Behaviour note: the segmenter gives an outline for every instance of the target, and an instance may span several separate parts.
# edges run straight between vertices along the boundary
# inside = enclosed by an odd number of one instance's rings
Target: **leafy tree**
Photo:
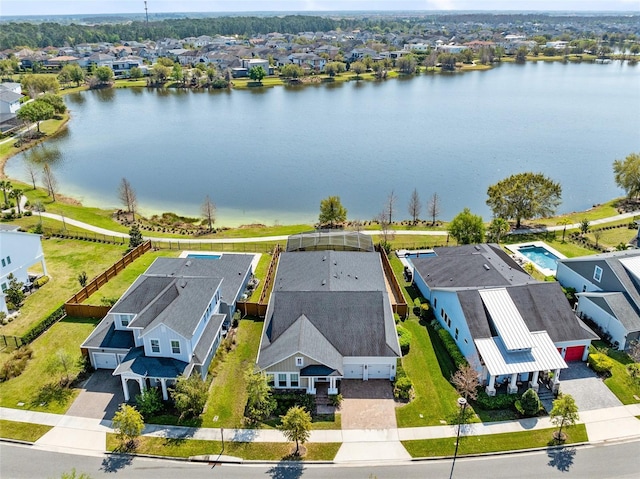
[[[214,202],[210,199],[209,195],[207,195],[202,205],[201,210],[204,219],[208,225],[209,231],[213,231],[213,225],[216,219],[216,206]]]
[[[499,218],[493,219],[488,228],[488,235],[493,242],[500,243],[500,239],[509,232],[510,228],[509,224],[504,218]]]
[[[306,443],[310,436],[311,428],[311,415],[302,406],[292,406],[283,417],[281,415],[281,424],[279,428],[287,439],[296,442],[296,449],[295,454],[299,456],[299,444],[303,444]]]
[[[266,76],[266,72],[262,66],[255,66],[249,69],[249,78],[254,81],[261,83],[265,76]]]
[[[46,93],[37,100],[47,103],[53,107],[55,114],[62,114],[66,111],[67,107],[62,98],[58,95],[50,93]]]
[[[438,63],[440,63],[442,71],[453,72],[456,68],[456,56],[452,54],[448,53],[443,53],[438,56]]]
[[[417,189],[414,188],[413,192],[412,192],[408,206],[408,212],[412,219],[414,225],[416,225],[418,221],[421,211],[421,201]]]
[[[542,406],[537,392],[532,389],[528,389],[523,394],[520,400],[516,401],[515,405],[517,410],[523,415],[527,417],[532,417],[538,414]]]
[[[174,64],[174,61],[169,58],[165,57],[159,57],[156,62],[157,65],[159,65],[171,68]]]
[[[506,219],[516,219],[516,228],[520,228],[522,219],[531,219],[537,217],[543,217],[552,215],[561,201],[562,188],[559,184],[539,173],[526,172],[513,175],[489,187],[487,193],[489,198],[486,202],[493,212],[494,216]]]
[[[356,78],[359,79],[360,75],[366,72],[366,66],[363,62],[359,61],[356,61],[350,65],[350,71],[354,72],[356,74]]]
[[[449,225],[449,234],[460,244],[465,244],[480,243],[484,241],[485,227],[481,216],[472,214],[468,207],[466,208],[454,218]]]
[[[172,67],[171,74],[171,78],[176,82],[180,82],[184,80],[184,74],[182,66],[178,63],[174,63]]]
[[[19,281],[11,272],[7,277],[8,281],[8,286],[4,293],[6,297],[6,301],[13,304],[17,308],[22,306],[25,296],[23,291],[24,283]]]
[[[398,69],[401,73],[407,74],[411,74],[416,73],[417,63],[413,55],[406,55],[398,58],[396,65]]]
[[[2,190],[4,198],[4,204],[7,205],[8,203],[8,193],[12,191],[12,185],[10,181],[8,180],[0,180],[0,190]]]
[[[141,413],[134,407],[123,403],[115,414],[112,420],[112,425],[122,446],[126,449],[131,449],[135,448],[136,442],[136,438],[140,436],[144,428],[144,422]]]
[[[558,225],[562,225],[563,226],[562,243],[566,242],[565,241],[566,231],[568,225],[571,224],[571,220],[568,218],[562,218],[558,223]]]
[[[57,188],[57,180],[52,171],[48,163],[45,163],[43,170],[43,182],[47,190],[48,194],[52,199],[55,203],[56,199],[55,195]]]
[[[36,123],[38,133],[40,133],[40,122],[46,120],[53,118],[55,111],[53,107],[48,103],[41,100],[37,100],[32,102],[24,104],[18,111],[16,115],[20,120]]]
[[[133,224],[129,231],[129,250],[133,249],[143,243],[143,238],[139,228],[137,224]]]
[[[558,426],[558,430],[554,433],[554,437],[559,441],[564,441],[565,438],[562,432],[563,427],[573,425],[579,420],[578,408],[573,397],[567,394],[563,394],[553,402],[553,406],[550,415],[551,422]]]
[[[459,394],[467,400],[475,400],[477,397],[479,385],[478,373],[473,366],[467,363],[460,366],[451,378],[451,382]]]
[[[58,80],[54,77],[49,75],[40,75],[28,74],[22,77],[21,84],[22,90],[28,92],[33,99],[38,93],[56,93],[59,91],[60,87]]]
[[[78,274],[77,279],[81,287],[84,288],[86,285],[88,280],[88,276],[86,272],[87,271],[82,271],[82,272]]]
[[[129,78],[134,79],[138,79],[143,77],[143,73],[141,69],[138,67],[132,67],[129,72]]]
[[[158,63],[153,66],[152,71],[152,79],[155,84],[164,84],[170,76],[172,71],[170,67]]]
[[[14,188],[8,195],[16,200],[17,214],[21,216],[21,208],[20,204],[23,194],[23,190]]]
[[[136,395],[135,399],[137,408],[144,417],[151,417],[163,409],[163,405],[160,393],[157,388],[147,388],[140,394]]]
[[[199,374],[195,373],[188,378],[182,375],[178,377],[174,388],[171,392],[171,396],[174,401],[176,409],[180,412],[180,421],[185,417],[195,417],[200,415],[203,411],[208,395],[208,384],[203,380]]]
[[[320,201],[320,210],[319,221],[320,225],[329,223],[332,228],[335,223],[340,223],[346,221],[347,217],[347,210],[342,205],[339,196],[330,196]]]
[[[332,77],[344,72],[346,69],[345,64],[342,62],[334,61],[332,62],[328,62],[325,66],[325,73]]]
[[[112,69],[107,66],[100,66],[95,69],[94,72],[95,77],[101,85],[106,85],[112,82],[114,77],[114,73],[113,73]]]
[[[61,81],[68,82],[72,81],[75,82],[78,88],[85,79],[85,74],[83,69],[77,64],[68,64],[64,65],[58,77]]]
[[[515,61],[518,63],[524,63],[526,60],[526,56],[527,58],[528,51],[527,47],[523,45],[524,46],[521,46],[517,49],[515,57]]]
[[[631,153],[623,160],[614,160],[613,167],[615,178],[615,182],[620,188],[624,189],[628,197],[631,198],[640,196],[640,154],[636,153]]]
[[[296,79],[303,76],[304,72],[303,68],[299,65],[295,64],[286,64],[280,68],[280,75],[283,77]]]
[[[123,177],[120,184],[118,192],[118,196],[121,202],[127,209],[127,210],[131,215],[131,219],[135,222],[135,211],[137,207],[137,197],[135,191],[128,180]]]
[[[586,219],[582,219],[580,223],[580,231],[583,236],[586,235],[590,228],[590,224],[589,220],[585,218]]]
[[[48,373],[56,373],[61,372],[62,376],[59,383],[63,386],[67,386],[71,383],[70,374],[78,360],[64,349],[59,349],[56,353],[50,356],[47,365],[46,369]]]
[[[276,402],[272,395],[272,391],[267,382],[266,376],[259,371],[255,371],[250,367],[245,373],[244,377],[246,384],[248,397],[245,410],[245,414],[251,421],[256,422],[266,419],[272,414],[276,406]]]

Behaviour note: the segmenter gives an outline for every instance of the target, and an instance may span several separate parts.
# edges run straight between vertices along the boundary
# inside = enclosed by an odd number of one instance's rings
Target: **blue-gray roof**
[[[115,370],[113,375],[120,375],[124,373],[132,373],[142,377],[174,379],[182,374],[187,369],[188,363],[174,359],[159,357],[149,357],[145,356],[143,347],[132,348]]]
[[[84,342],[81,347],[86,348],[117,349],[128,350],[135,346],[132,331],[116,330],[113,316],[107,315],[98,325],[90,335]]]

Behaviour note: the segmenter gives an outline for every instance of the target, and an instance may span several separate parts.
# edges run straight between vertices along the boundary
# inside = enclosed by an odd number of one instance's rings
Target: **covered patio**
[[[300,374],[301,378],[306,378],[307,382],[307,394],[316,394],[316,385],[318,382],[329,383],[327,392],[329,395],[338,394],[337,381],[342,380],[342,374],[336,370],[323,365],[310,365],[300,370]]]

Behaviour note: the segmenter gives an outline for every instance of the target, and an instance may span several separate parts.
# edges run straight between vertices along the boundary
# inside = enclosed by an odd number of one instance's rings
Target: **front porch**
[[[308,394],[316,395],[317,391],[317,386],[320,384],[328,384],[327,394],[332,395],[338,394],[338,390],[337,383],[342,379],[342,375],[337,371],[326,366],[316,365],[311,365],[300,370],[300,376],[304,381],[306,378],[306,390]]]

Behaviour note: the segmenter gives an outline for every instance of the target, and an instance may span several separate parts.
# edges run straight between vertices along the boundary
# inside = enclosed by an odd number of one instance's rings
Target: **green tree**
[[[255,66],[249,69],[249,78],[254,81],[257,81],[258,83],[262,83],[262,81],[266,75],[266,73],[263,67],[261,66]]]
[[[586,235],[590,228],[590,223],[588,219],[585,218],[581,220],[579,228],[582,236]]]
[[[75,82],[78,88],[85,79],[85,74],[83,69],[77,64],[68,64],[64,65],[58,77],[60,81],[67,82]]]
[[[133,224],[129,231],[129,250],[133,249],[143,243],[143,238],[139,228],[137,224]]]
[[[106,85],[112,82],[114,77],[113,70],[107,66],[100,66],[95,69],[94,72],[95,77],[101,85]]]
[[[40,134],[40,122],[53,118],[55,111],[51,105],[41,100],[37,100],[32,102],[24,104],[17,112],[17,117],[21,120],[38,124],[37,125],[37,130]]]
[[[310,436],[311,428],[311,415],[302,406],[292,406],[283,417],[281,415],[281,424],[279,427],[285,437],[290,441],[296,441],[296,449],[295,454],[299,456],[299,445],[306,443]]]
[[[346,69],[345,64],[342,62],[332,61],[333,62],[328,62],[325,66],[324,72],[331,77],[333,77],[345,71]]]
[[[552,215],[561,201],[562,189],[560,184],[539,173],[526,172],[513,175],[489,187],[487,193],[489,198],[486,202],[493,212],[494,216],[506,219],[516,219],[516,228],[520,228],[522,219],[531,219],[537,217],[543,217]]]
[[[47,372],[53,374],[60,372],[62,375],[59,381],[61,386],[69,386],[71,381],[70,375],[74,368],[75,364],[77,364],[77,358],[64,349],[59,349],[56,353],[50,356],[46,368]]]
[[[565,243],[566,232],[567,226],[571,224],[571,220],[568,218],[562,218],[557,224],[563,226],[562,240],[560,241],[563,243]]]
[[[300,65],[292,64],[286,64],[280,68],[280,76],[287,78],[291,78],[296,79],[302,77],[304,74],[304,70]]]
[[[320,207],[319,222],[321,225],[329,223],[332,228],[335,223],[340,223],[346,221],[347,215],[347,211],[341,203],[339,196],[330,196],[320,201]]]
[[[350,65],[350,72],[351,70],[355,74],[357,79],[359,79],[360,75],[366,72],[366,67],[364,63],[360,61],[356,61]]]
[[[8,180],[0,180],[0,190],[2,190],[4,198],[4,204],[7,205],[8,203],[8,193],[12,191],[12,185],[10,181]]]
[[[485,227],[481,216],[472,214],[468,207],[466,208],[454,218],[449,225],[449,234],[460,244],[465,244],[480,243],[484,241]]]
[[[86,285],[88,280],[88,276],[86,272],[87,271],[83,271],[78,274],[77,279],[81,287],[84,288]]]
[[[527,389],[520,399],[515,404],[517,410],[523,415],[527,417],[531,417],[536,416],[542,407],[539,397],[536,391],[532,389]]]
[[[515,61],[518,63],[524,63],[526,60],[526,56],[527,58],[528,51],[527,47],[523,45],[524,46],[521,46],[517,49],[515,57]]]
[[[185,79],[184,74],[182,67],[179,63],[175,63],[172,67],[171,74],[171,78],[176,82],[181,82]]]
[[[11,272],[7,277],[8,281],[8,286],[4,293],[6,298],[6,302],[11,303],[17,308],[22,306],[25,296],[23,291],[24,283],[19,281]]]
[[[147,418],[151,417],[163,409],[163,405],[159,390],[156,388],[147,388],[140,394],[136,395],[135,399],[137,408],[143,416]]]
[[[165,57],[159,57],[156,62],[157,65],[159,65],[171,68],[174,64],[174,61],[169,58]]]
[[[398,69],[401,73],[408,74],[412,74],[416,72],[417,63],[413,55],[406,55],[398,58],[396,65]]]
[[[448,53],[444,53],[439,55],[437,60],[439,64],[440,63],[442,71],[446,71],[451,72],[455,71],[456,67],[456,56],[452,54]]]
[[[258,371],[254,371],[250,366],[245,372],[244,376],[248,397],[245,409],[245,416],[254,422],[258,422],[267,418],[272,414],[276,406],[276,402],[272,395],[272,391],[267,382],[266,375]]]
[[[488,228],[488,235],[491,240],[497,242],[495,243],[500,243],[500,239],[506,234],[510,231],[510,225],[505,219],[501,218],[494,218],[490,224]]]
[[[42,75],[28,74],[22,77],[21,83],[22,91],[27,93],[33,98],[40,93],[58,93],[60,86],[57,78],[50,75]]]
[[[158,63],[158,64],[154,65],[152,69],[152,74],[151,74],[153,82],[160,85],[164,84],[170,76],[172,71],[170,67]]]
[[[578,408],[573,397],[567,394],[563,394],[553,402],[553,406],[550,415],[551,422],[559,428],[554,434],[555,439],[561,442],[566,439],[561,430],[566,426],[574,425],[579,419]]]
[[[177,378],[175,386],[171,392],[171,396],[180,415],[179,421],[186,417],[197,417],[202,413],[208,397],[208,384],[202,380],[201,376],[195,372],[188,378],[182,375]]]
[[[38,101],[42,101],[52,106],[55,114],[62,114],[66,111],[67,107],[62,98],[58,95],[50,93],[47,93],[38,98]]]
[[[132,67],[129,72],[129,78],[134,79],[138,79],[143,77],[143,73],[141,69],[138,67]]]
[[[134,449],[136,445],[136,438],[140,436],[144,427],[144,423],[143,418],[139,411],[134,407],[123,403],[115,414],[112,420],[112,426],[123,448],[128,449]]]
[[[640,194],[640,154],[636,153],[631,153],[623,160],[615,160],[613,163],[613,167],[615,178],[615,182],[620,188],[624,189],[629,198],[637,198]]]
[[[20,204],[23,194],[23,190],[13,188],[9,194],[9,196],[15,199],[16,201],[17,214],[21,216],[21,208]]]

